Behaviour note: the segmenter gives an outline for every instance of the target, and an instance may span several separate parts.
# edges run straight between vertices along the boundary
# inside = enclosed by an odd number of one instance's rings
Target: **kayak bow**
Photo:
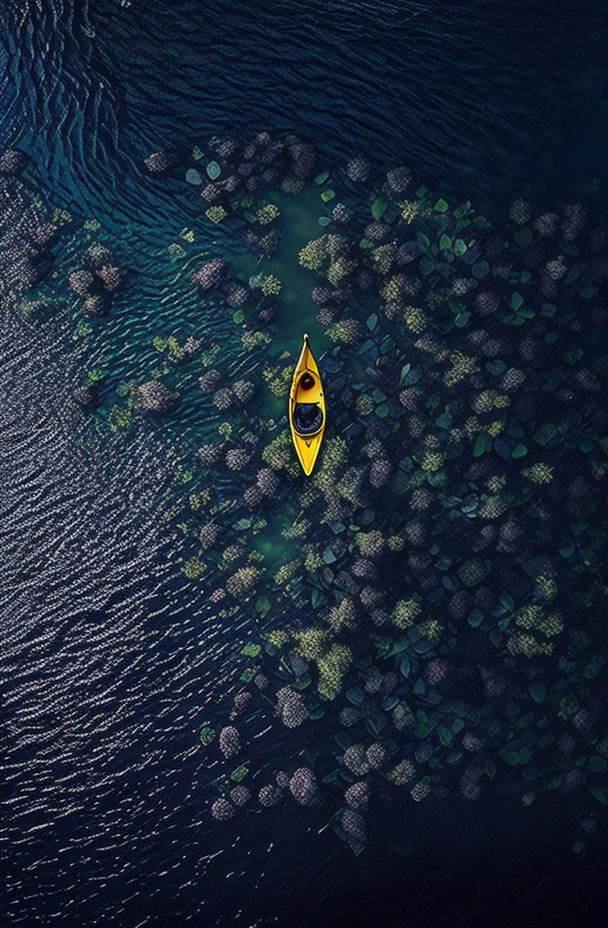
[[[290,394],[289,411],[290,427],[295,448],[304,472],[308,476],[312,473],[321,445],[325,428],[325,403],[321,379],[318,367],[310,349],[308,334],[304,334],[302,352],[295,368]]]

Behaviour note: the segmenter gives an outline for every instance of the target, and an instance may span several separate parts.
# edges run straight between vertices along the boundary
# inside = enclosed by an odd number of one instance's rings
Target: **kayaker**
[[[319,405],[315,403],[296,403],[293,414],[293,424],[297,432],[304,435],[317,433],[323,424],[323,413]]]
[[[302,377],[299,382],[300,388],[307,391],[311,389],[315,386],[315,380],[313,376],[307,371]]]

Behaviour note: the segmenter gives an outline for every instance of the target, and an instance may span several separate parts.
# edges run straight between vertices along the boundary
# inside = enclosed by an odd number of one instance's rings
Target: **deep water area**
[[[198,2],[194,0],[5,0],[0,9],[0,720],[4,828],[0,840],[7,924],[79,926],[403,926],[445,928],[604,924],[608,851],[608,652],[606,571],[608,444],[607,16],[602,4],[473,2]],[[305,332],[319,366],[327,402],[327,427],[313,476],[304,477],[291,442],[287,412],[289,386]]]

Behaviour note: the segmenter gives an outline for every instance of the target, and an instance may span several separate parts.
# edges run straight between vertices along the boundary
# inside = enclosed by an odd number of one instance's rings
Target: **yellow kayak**
[[[290,393],[289,418],[293,441],[302,467],[307,476],[312,473],[321,445],[325,428],[325,403],[320,373],[310,349],[308,335],[304,334],[303,347],[295,369]]]

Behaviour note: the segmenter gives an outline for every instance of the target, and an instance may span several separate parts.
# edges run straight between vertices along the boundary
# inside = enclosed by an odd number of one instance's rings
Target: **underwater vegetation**
[[[608,448],[606,297],[608,254],[605,223],[576,201],[541,210],[518,198],[499,229],[467,202],[453,204],[429,191],[402,165],[380,175],[361,155],[341,167],[322,165],[310,143],[261,131],[247,140],[214,137],[186,161],[159,151],[145,157],[152,181],[200,202],[201,221],[218,228],[217,253],[202,253],[188,229],[166,258],[183,267],[176,284],[198,301],[201,313],[223,314],[231,325],[231,340],[224,348],[191,334],[159,332],[152,340],[161,362],[145,380],[122,381],[113,396],[101,393],[95,370],[78,389],[84,406],[113,430],[129,429],[142,416],[171,420],[195,393],[213,429],[186,454],[175,475],[175,524],[191,546],[182,571],[205,591],[219,621],[238,623],[244,642],[239,656],[241,689],[199,732],[200,747],[221,771],[214,781],[209,814],[219,822],[287,803],[312,810],[358,853],[366,846],[374,805],[396,792],[416,802],[457,792],[468,801],[489,793],[515,795],[528,807],[546,790],[580,795],[580,827],[594,830],[593,804],[608,805],[608,718],[601,680],[608,658],[605,567]],[[317,233],[288,258],[308,275],[318,334],[312,342],[325,385],[327,424],[323,449],[312,478],[302,476],[287,427],[288,387],[308,319],[286,319],[289,275],[281,276],[286,203],[313,192]],[[59,219],[44,236],[27,228],[11,247],[19,254],[21,307],[30,317],[52,279],[35,292],[37,264],[56,235],[74,235],[73,254],[63,272],[83,323],[103,327],[116,293],[130,285],[97,229],[74,230]],[[292,733],[277,753],[266,747],[278,726]],[[299,334],[286,346],[284,327]],[[240,242],[227,257],[225,240]]]

